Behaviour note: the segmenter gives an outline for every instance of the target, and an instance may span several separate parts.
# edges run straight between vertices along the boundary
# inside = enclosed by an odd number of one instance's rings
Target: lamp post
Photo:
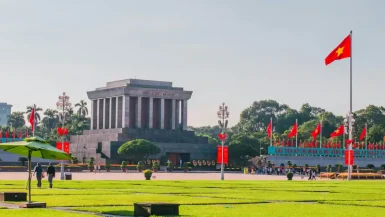
[[[219,106],[219,111],[218,109],[217,115],[219,119],[218,122],[221,129],[222,134],[224,134],[228,124],[228,120],[227,119],[229,118],[228,105],[227,107],[223,101],[222,105]],[[221,156],[222,154],[221,172],[221,180],[224,180],[224,141],[225,143],[224,138],[221,142],[222,147],[222,151]]]
[[[353,126],[355,122],[355,120],[353,116],[353,113],[349,112],[344,119],[344,128],[345,126],[344,133],[344,143],[345,141],[345,134],[348,134],[348,136],[350,143],[348,147],[349,152],[350,151],[352,150],[353,136]],[[348,165],[348,180],[351,180],[351,175],[353,167],[352,165]],[[349,158],[350,158],[350,153],[349,156],[348,154]],[[347,161],[350,162],[350,159]]]
[[[71,103],[69,101],[69,95],[68,97],[64,91],[63,94],[58,97],[59,101],[56,104],[57,106],[62,112],[61,118],[62,128],[64,128],[65,122],[65,109],[71,107]],[[64,180],[64,162],[62,159],[61,164],[61,180]],[[64,152],[64,145],[65,135],[62,135],[62,149]]]

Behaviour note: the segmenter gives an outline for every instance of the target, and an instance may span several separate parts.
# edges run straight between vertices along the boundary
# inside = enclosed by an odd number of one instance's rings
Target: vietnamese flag
[[[366,124],[362,131],[360,135],[360,141],[362,141],[365,137],[367,133],[367,131],[366,127],[367,129]]]
[[[332,133],[331,132],[330,138],[331,138],[343,135],[344,133],[344,125],[341,125],[339,128]]]
[[[271,138],[272,132],[272,120],[271,118],[269,125],[267,126],[267,130],[266,131],[268,135],[268,138]]]
[[[35,128],[34,124],[35,120],[35,105],[31,112],[29,120],[29,122],[31,125],[32,133],[34,130],[34,126]]]
[[[291,130],[292,131],[288,134],[288,138],[291,138],[297,135],[297,123],[295,123]]]
[[[311,136],[312,136],[315,141],[316,139],[316,138],[320,133],[321,126],[319,123],[313,132],[312,132]]]
[[[351,57],[351,39],[350,34],[332,51],[325,59],[325,64],[328,65],[336,60],[340,60],[342,59]]]
[[[5,137],[8,138],[9,138],[9,134],[8,129],[5,134]]]
[[[0,129],[0,140],[2,137],[2,131]]]

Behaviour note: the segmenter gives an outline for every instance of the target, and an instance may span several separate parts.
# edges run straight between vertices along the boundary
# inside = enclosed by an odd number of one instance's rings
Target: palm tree
[[[34,121],[36,125],[39,123],[41,118],[39,113],[37,112],[42,111],[43,111],[43,109],[39,107],[37,107],[35,111],[35,119]],[[30,118],[30,116],[34,107],[35,106],[27,106],[27,112],[26,110],[28,121]]]
[[[79,101],[81,102],[75,104],[75,107],[79,107],[77,111],[77,114],[80,115],[87,116],[88,114],[87,102],[86,102],[83,100]]]
[[[58,111],[56,110],[51,109],[47,109],[44,113],[45,116],[42,121],[44,126],[45,127],[50,131],[55,128],[56,128],[58,122],[58,118],[57,117]]]

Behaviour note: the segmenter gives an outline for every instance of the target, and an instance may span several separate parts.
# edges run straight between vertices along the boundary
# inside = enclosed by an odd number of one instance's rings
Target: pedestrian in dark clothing
[[[35,166],[33,175],[35,176],[36,173],[36,177],[38,184],[37,182],[37,187],[40,188],[41,188],[41,181],[43,174],[43,170],[40,164],[38,162],[36,166]]]
[[[55,178],[55,169],[51,164],[50,162],[49,165],[49,166],[47,170],[47,174],[50,188],[54,187],[53,186],[52,181],[53,183],[53,178]]]

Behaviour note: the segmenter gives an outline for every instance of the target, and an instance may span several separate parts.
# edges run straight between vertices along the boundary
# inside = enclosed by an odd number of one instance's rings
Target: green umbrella
[[[28,180],[28,203],[31,203],[31,157],[38,158],[57,160],[71,160],[71,155],[66,153],[51,146],[48,142],[43,139],[39,137],[30,137],[22,141],[13,142],[7,143],[0,143],[0,149],[1,149],[7,152],[24,156],[28,156],[28,175],[29,173]]]

